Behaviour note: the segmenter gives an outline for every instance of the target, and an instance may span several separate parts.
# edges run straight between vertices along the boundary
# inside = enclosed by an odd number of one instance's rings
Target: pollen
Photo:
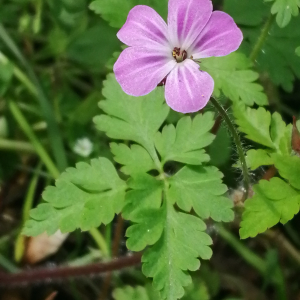
[[[172,55],[177,62],[179,63],[185,60],[187,57],[188,56],[186,51],[185,50],[181,51],[181,49],[177,47],[175,47],[172,52]]]

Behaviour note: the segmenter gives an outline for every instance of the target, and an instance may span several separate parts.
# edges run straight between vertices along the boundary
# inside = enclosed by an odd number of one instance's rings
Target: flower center
[[[181,49],[177,47],[175,47],[172,52],[172,55],[177,62],[179,63],[183,61],[187,58],[187,52],[185,50],[181,51]]]

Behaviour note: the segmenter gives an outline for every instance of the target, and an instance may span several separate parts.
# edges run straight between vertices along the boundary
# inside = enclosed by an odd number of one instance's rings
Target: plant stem
[[[30,211],[32,207],[36,190],[37,185],[38,183],[39,175],[38,173],[41,169],[41,164],[39,164],[37,168],[37,173],[34,174],[31,181],[26,195],[25,200],[23,207],[23,213],[22,224],[24,224],[29,218]],[[16,262],[20,262],[23,257],[25,251],[26,237],[20,233],[19,234],[16,239],[15,243],[14,252],[14,258]]]
[[[278,247],[280,247],[286,251],[294,260],[300,267],[300,254],[298,250],[290,243],[288,239],[286,239],[284,235],[281,233],[277,231],[273,230],[268,230],[263,234],[266,236],[277,243]]]
[[[230,245],[234,248],[237,253],[241,255],[245,260],[262,274],[264,275],[267,269],[266,263],[265,262],[262,258],[258,256],[247,247],[229,231],[225,229],[222,225],[218,224],[214,224],[216,225],[218,234]]]
[[[8,63],[12,65],[13,67],[13,73],[16,78],[22,83],[23,83],[26,88],[27,86],[28,91],[34,95],[35,96],[39,95],[36,88],[25,73],[23,72],[17,67],[0,51],[0,63],[4,65],[8,64]]]
[[[62,266],[64,267],[51,268],[47,267],[43,268],[38,268],[11,274],[0,272],[0,288],[8,288],[14,286],[26,287],[26,285],[32,284],[36,284],[37,282],[50,283],[52,284],[54,280],[60,281],[64,279],[93,275],[99,275],[104,273],[122,269],[128,267],[134,266],[140,264],[141,260],[141,254],[134,254],[136,255],[125,257],[121,257],[105,263],[98,263],[76,267]],[[0,264],[2,257],[0,254]]]
[[[0,253],[0,265],[9,272],[11,273],[15,273],[19,271],[19,269],[6,258]],[[0,286],[2,282],[1,278],[2,274],[0,272]]]
[[[30,126],[19,108],[13,101],[8,101],[8,105],[15,119],[18,123],[23,131],[29,139],[37,153],[40,157],[43,162],[51,175],[55,178],[59,177],[60,172],[59,171],[46,151],[32,130]]]
[[[4,139],[0,138],[0,149],[3,150],[13,150],[25,152],[31,153],[35,153],[36,152],[34,147],[29,143],[27,142],[19,141]]]
[[[244,198],[247,199],[249,191],[250,183],[250,179],[249,175],[245,156],[241,141],[239,137],[239,135],[235,126],[228,115],[224,108],[222,106],[215,98],[211,97],[210,101],[211,101],[214,106],[227,124],[229,131],[230,131],[235,143],[241,164],[243,174],[244,182],[244,187],[245,191],[244,194]]]
[[[102,253],[102,254],[105,258],[109,257],[109,251],[106,242],[104,238],[97,228],[93,228],[89,230],[90,235],[92,236],[94,240],[97,244]]]
[[[117,218],[117,223],[115,229],[113,242],[112,247],[112,258],[114,258],[118,257],[119,250],[120,246],[120,241],[122,237],[122,233],[124,228],[124,220],[121,215],[120,213]],[[103,284],[102,289],[101,296],[100,294],[99,300],[104,300],[106,299],[109,292],[112,278],[112,272],[109,272],[106,277]]]
[[[67,162],[65,150],[63,144],[62,137],[58,126],[56,121],[54,117],[54,113],[49,101],[46,96],[38,78],[30,65],[24,57],[1,23],[0,24],[0,38],[4,43],[10,50],[24,67],[32,83],[35,87],[37,91],[37,100],[38,100],[45,119],[48,125],[48,130],[50,142],[52,149],[59,171],[63,171],[67,166]]]
[[[266,39],[270,29],[272,25],[275,18],[275,17],[276,16],[271,14],[263,27],[260,35],[257,40],[255,45],[249,57],[253,63],[255,61]]]

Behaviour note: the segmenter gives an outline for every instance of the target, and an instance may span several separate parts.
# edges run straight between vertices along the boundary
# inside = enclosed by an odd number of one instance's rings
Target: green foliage
[[[70,42],[67,48],[67,57],[71,60],[79,64],[88,69],[98,73],[102,70],[107,62],[111,58],[111,53],[119,49],[119,42],[116,36],[117,31],[109,26],[102,20],[97,25],[87,29]],[[101,47],[103,43],[104,40],[106,47]],[[101,49],[101,52],[98,50]]]
[[[274,2],[273,6],[272,4],[271,12],[272,14],[276,14],[276,21],[279,27],[283,28],[284,27],[290,22],[292,16],[298,16],[299,12],[300,2],[300,0],[266,0],[268,2]]]
[[[252,149],[248,151],[247,152],[246,160],[247,162],[247,166],[252,170],[254,170],[261,166],[266,165],[271,165],[274,163],[272,158],[269,155],[264,149]]]
[[[274,145],[270,136],[270,132],[271,116],[270,112],[261,107],[257,109],[253,109],[246,107],[240,103],[233,106],[233,112],[236,122],[239,127],[239,130],[245,133],[247,138],[252,140],[263,145],[273,149]]]
[[[194,216],[176,212],[170,202],[161,207],[165,215],[164,222],[164,230],[162,235],[158,242],[153,246],[147,249],[142,258],[143,264],[143,271],[146,276],[154,277],[153,282],[155,289],[160,290],[162,299],[176,299],[181,298],[184,294],[183,286],[188,286],[191,282],[191,278],[186,272],[187,270],[194,271],[198,269],[201,264],[197,258],[208,259],[212,256],[212,251],[208,246],[212,244],[212,240],[204,231],[206,227],[205,223],[200,219]]]
[[[130,175],[140,173],[145,173],[151,170],[156,168],[148,152],[142,147],[138,145],[134,144],[130,147],[124,144],[111,143],[110,145],[112,153],[113,153],[115,161],[123,165],[121,171],[125,174]]]
[[[271,22],[271,27],[259,53],[255,61],[256,67],[261,74],[267,74],[274,84],[282,86],[286,91],[291,92],[293,88],[293,82],[296,78],[300,79],[300,61],[295,51],[299,45],[300,35],[300,31],[294,29],[300,27],[300,16],[292,18],[288,25],[282,29],[275,22]],[[241,49],[245,54],[249,55],[256,44],[261,34],[262,28],[269,18],[270,12],[270,4],[260,0],[245,1],[231,0],[225,0],[224,6],[224,10],[231,15],[243,31],[244,39]],[[273,4],[286,2],[290,0],[278,0]],[[288,14],[291,12],[285,9],[284,13]],[[291,0],[294,3],[300,0]]]
[[[139,5],[147,5],[155,9],[162,17],[166,18],[167,12],[167,1],[155,0],[145,0],[141,1],[137,0],[98,0],[91,2],[89,8],[96,13],[101,15],[103,19],[109,22],[110,26],[118,28],[121,28],[124,24],[127,18],[128,13],[134,6]]]
[[[233,107],[233,113],[235,117],[236,122],[239,127],[239,130],[246,134],[247,138],[268,148],[270,148],[266,150],[269,152],[276,152],[285,155],[290,155],[291,151],[291,125],[286,126],[281,116],[277,113],[275,113],[271,116],[270,112],[261,107],[257,109],[253,109],[246,107],[241,103],[236,103]],[[269,160],[268,160],[266,155],[262,156],[260,154],[259,160],[263,157],[266,159],[266,165],[269,164]]]
[[[252,64],[248,58],[243,53],[234,53],[223,57],[213,57],[201,59],[200,68],[205,71],[206,71],[213,77],[215,84],[214,94],[217,98],[221,92],[235,103],[241,100],[247,105],[252,106],[255,102],[259,105],[267,105],[267,98],[263,91],[263,87],[259,84],[254,82],[260,77],[258,73],[250,69]]]
[[[239,24],[250,26],[255,26],[260,25],[263,21],[266,15],[269,11],[269,7],[263,2],[265,1],[257,0],[248,1],[244,0],[224,0],[224,10],[234,18],[235,22]]]
[[[160,294],[156,291],[155,291],[151,285],[147,284],[146,286],[139,286],[133,287],[129,286],[125,286],[121,288],[118,288],[113,291],[113,296],[114,300],[161,300]],[[181,300],[208,300],[210,299],[208,290],[204,282],[199,280],[195,280],[192,284],[187,287],[185,296]]]
[[[155,145],[162,159],[162,163],[169,161],[176,161],[188,164],[199,165],[205,162],[209,161],[209,157],[203,148],[212,143],[214,136],[210,131],[214,124],[214,114],[209,112],[197,115],[193,120],[189,117],[182,117],[177,124],[176,128],[171,124],[163,128],[162,133],[158,132],[155,138]]]
[[[124,182],[119,177],[114,167],[110,161],[105,158],[91,160],[91,164],[83,163],[78,163],[75,168],[68,168],[56,181],[56,186],[49,186],[42,195],[46,203],[41,204],[30,212],[31,219],[25,225],[23,232],[26,235],[36,236],[46,231],[49,235],[53,234],[59,229],[63,232],[67,232],[74,231],[77,227],[84,231],[94,227],[98,227],[101,223],[106,224],[112,221],[115,214],[120,212],[123,206],[126,186]]]
[[[232,153],[232,142],[230,134],[227,128],[226,127],[221,125],[213,142],[209,147],[208,150],[209,155],[211,159],[210,161],[211,165],[217,166],[218,167],[223,165],[229,162],[231,153]],[[222,152],[222,155],[220,155],[220,148]]]
[[[12,79],[14,68],[12,64],[0,53],[0,95],[3,96],[6,92],[10,85],[10,83]]]
[[[209,132],[214,124],[213,113],[209,112],[197,115],[192,119],[188,117],[181,117],[176,126],[168,125],[158,132],[169,111],[164,102],[163,90],[159,88],[148,95],[138,98],[124,94],[115,79],[113,75],[109,75],[104,85],[103,94],[107,99],[100,102],[100,107],[106,113],[94,118],[97,128],[105,132],[111,138],[131,141],[138,144],[129,145],[112,143],[111,147],[115,160],[124,166],[120,169],[131,177],[127,182],[129,189],[126,194],[124,206],[122,212],[123,217],[132,223],[126,231],[127,241],[127,247],[133,251],[140,251],[148,247],[142,258],[143,264],[143,271],[148,277],[153,277],[155,289],[160,291],[162,299],[177,299],[183,296],[184,292],[183,288],[192,282],[188,270],[196,270],[200,264],[198,258],[209,259],[212,253],[209,247],[211,239],[204,231],[206,227],[204,222],[199,218],[205,219],[210,217],[216,221],[229,221],[233,219],[232,201],[222,195],[228,190],[221,180],[223,176],[215,167],[191,166],[185,166],[174,175],[165,175],[162,168],[165,162],[172,161],[198,165],[208,161],[209,157],[205,152],[203,148],[212,143],[215,136]],[[193,208],[200,218],[180,212],[173,209],[175,204],[188,213]],[[153,169],[159,170],[160,176],[154,177],[146,172]],[[144,292],[130,290],[129,293],[140,293]],[[153,110],[156,114],[149,114]]]
[[[96,126],[100,131],[104,131],[108,137],[115,139],[130,140],[139,143],[147,149],[154,138],[155,134],[166,118],[169,112],[169,108],[165,103],[162,88],[158,88],[148,95],[137,98],[128,95],[123,92],[120,86],[115,79],[114,75],[110,74],[104,84],[103,95],[108,99],[99,103],[100,108],[106,113],[96,117],[94,119]],[[148,112],[157,112],[150,116]]]
[[[295,188],[299,190],[300,190],[300,158],[297,156],[284,156],[277,154],[273,154],[272,156],[275,166],[278,170],[280,174],[283,178],[287,179],[290,184]]]
[[[300,56],[300,46],[298,47],[297,47],[295,51],[296,55]]]
[[[252,149],[248,151],[246,159],[249,167],[253,170],[263,165],[275,165],[282,177],[288,180],[291,186],[281,179],[276,177],[271,179],[270,182],[262,180],[258,184],[253,186],[254,196],[245,202],[245,210],[243,214],[241,225],[240,234],[241,238],[253,237],[280,222],[285,223],[291,219],[299,210],[300,193],[293,188],[300,189],[300,159],[296,156],[291,156],[292,152],[291,145],[292,125],[287,126],[278,113],[271,114],[263,108],[252,109],[241,104],[235,104],[233,110],[237,123],[242,132],[246,133],[246,137],[266,147],[262,149]]]
[[[270,180],[271,181],[261,180],[258,184],[253,186],[254,196],[245,202],[245,211],[242,218],[240,233],[241,238],[253,237],[265,231],[279,222],[283,223],[283,224],[292,219],[294,215],[298,213],[300,202],[300,194],[287,184],[287,183],[280,179],[275,177]]]
[[[170,179],[170,189],[168,194],[172,201],[176,201],[177,205],[183,210],[189,212],[193,208],[200,217],[205,219],[209,217],[218,222],[222,221],[227,222],[232,221],[234,216],[231,209],[233,205],[232,201],[227,198],[222,196],[227,190],[227,188],[221,181],[223,174],[214,167],[186,167],[183,168]]]
[[[110,26],[118,28],[121,28],[125,22],[127,18],[128,13],[132,7],[133,8],[138,2],[139,1],[131,0],[127,1],[113,0],[97,0],[90,3],[92,4],[88,7],[96,13],[101,15],[103,19],[109,22]]]
[[[113,292],[113,298],[116,300],[159,300],[161,299],[159,293],[154,290],[150,285],[148,285],[144,287],[140,286],[134,287],[134,288],[130,286],[126,286],[122,288],[115,289]]]

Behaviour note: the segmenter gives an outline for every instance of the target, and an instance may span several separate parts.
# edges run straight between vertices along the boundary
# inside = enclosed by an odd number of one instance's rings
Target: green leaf
[[[137,4],[135,0],[119,1],[121,0],[97,0],[90,3],[89,8],[95,12],[97,14],[101,14],[102,18],[107,21],[109,22],[110,26],[118,28],[121,28],[124,24],[126,20],[128,14],[131,8]]]
[[[259,74],[250,69],[251,63],[249,59],[242,53],[234,53],[223,57],[213,57],[201,59],[200,68],[205,71],[206,71],[213,77],[215,84],[214,94],[218,97],[221,91],[230,99],[235,102],[242,100],[247,105],[252,106],[255,102],[259,105],[264,105],[268,104],[267,97],[264,93],[261,85],[254,82],[259,78]]]
[[[294,215],[299,212],[300,194],[298,193],[284,181],[274,176],[270,181],[262,180],[258,184],[253,186],[254,194],[253,198],[246,200],[245,205],[245,209],[242,218],[240,233],[241,238],[254,237],[259,233],[261,233],[280,222],[283,224],[292,219]]]
[[[75,168],[68,168],[56,181],[56,186],[51,186],[47,188],[43,194],[43,199],[47,202],[41,204],[30,212],[31,219],[25,225],[23,234],[34,236],[46,232],[50,235],[54,233],[59,229],[63,232],[70,232],[78,228],[82,230],[89,230],[90,228],[97,227],[102,223],[107,224],[112,221],[116,213],[120,213],[123,206],[126,186],[125,182],[120,179],[112,163],[105,158],[91,160],[91,164],[83,163],[78,163]]]
[[[278,170],[281,176],[289,181],[290,184],[295,188],[300,190],[300,158],[297,156],[284,156],[277,154],[273,154],[272,157],[274,161],[275,166]]]
[[[254,170],[261,166],[266,165],[273,165],[274,163],[273,159],[269,156],[268,152],[262,149],[254,150],[256,149],[252,149],[248,151],[246,157],[247,165],[251,170]]]
[[[153,245],[160,238],[163,228],[163,220],[164,216],[161,209],[163,182],[147,174],[138,174],[128,181],[129,187],[133,189],[126,193],[125,203],[122,214],[125,219],[131,220],[134,224],[129,227],[126,232],[126,236],[128,237],[127,246],[130,250],[137,251],[143,250],[148,245]]]
[[[232,201],[223,195],[227,191],[227,187],[221,181],[223,175],[216,167],[197,167],[188,166],[184,167],[170,179],[170,189],[168,194],[170,199],[178,204],[181,209],[188,212],[193,208],[200,217],[205,219],[210,217],[214,220],[219,222],[220,221],[228,222],[233,220],[234,216],[232,209],[233,205]]]
[[[261,0],[253,0],[249,1],[245,0],[224,0],[224,11],[233,17],[235,21],[239,24],[250,26],[256,26],[261,24],[264,20],[265,15],[269,12],[269,7]]]
[[[164,222],[164,230],[162,235],[158,242],[153,246],[147,249],[142,258],[143,264],[143,273],[149,277],[153,277],[153,284],[155,289],[161,291],[161,299],[175,300],[180,298],[184,295],[184,291],[183,287],[191,284],[191,279],[186,270],[194,271],[198,269],[200,265],[198,258],[208,259],[212,256],[212,251],[208,246],[212,244],[212,240],[204,231],[206,227],[205,223],[200,219],[194,216],[181,213],[176,211],[170,203],[165,203],[163,207],[165,217]]]
[[[293,88],[293,84],[295,77],[299,79],[300,77],[300,61],[299,56],[296,55],[295,50],[299,45],[300,35],[300,31],[294,29],[300,27],[300,18],[298,17],[292,19],[290,23],[284,28],[279,28],[275,22],[269,31],[268,36],[263,45],[256,59],[256,67],[261,74],[266,74],[275,85],[281,86],[288,92],[292,92]],[[249,55],[261,33],[261,26],[253,27],[242,27],[244,37],[244,41],[241,47],[247,55]]]
[[[235,117],[237,125],[239,126],[239,130],[245,133],[247,138],[267,147],[270,148],[269,152],[277,152],[277,153],[289,156],[291,153],[291,138],[292,126],[291,124],[287,126],[280,115],[276,112],[271,116],[270,112],[261,107],[257,109],[253,109],[246,107],[241,103],[235,103],[233,106],[233,113]]]
[[[155,138],[155,144],[158,151],[161,156],[163,164],[168,161],[176,161],[188,164],[199,165],[203,162],[209,161],[209,157],[203,148],[211,144],[215,136],[209,132],[214,124],[214,115],[211,111],[204,114],[198,114],[193,120],[189,117],[182,117],[177,124],[176,129],[172,124],[164,127],[162,133],[158,132]]]
[[[186,293],[182,299],[183,300],[209,300],[211,299],[209,293],[207,286],[206,287],[205,282],[196,278],[191,285],[186,288]]]
[[[300,46],[298,47],[297,47],[295,51],[296,55],[300,56]]]
[[[241,103],[238,103],[233,106],[233,113],[236,120],[237,125],[239,126],[239,130],[245,133],[247,138],[270,148],[273,149],[275,148],[270,136],[270,132],[271,116],[270,112],[261,107],[257,109],[253,109],[246,107]]]
[[[6,92],[10,85],[12,77],[13,77],[14,66],[4,57],[3,56],[1,52],[0,55],[0,95],[3,96]]]
[[[221,126],[218,131],[216,137],[208,149],[208,153],[210,157],[210,164],[217,167],[221,166],[230,161],[230,159],[232,151],[232,142],[230,134],[227,128],[221,124]],[[222,155],[219,154],[221,153]]]
[[[163,88],[157,88],[149,94],[138,98],[125,94],[116,80],[113,74],[110,74],[104,84],[103,95],[108,100],[100,101],[99,106],[107,115],[103,114],[94,118],[94,121],[98,129],[105,132],[107,136],[114,139],[131,140],[140,144],[148,150],[153,147],[152,142],[156,133],[166,118],[169,112],[169,107],[165,104]]]
[[[111,143],[110,145],[112,153],[113,153],[115,161],[123,165],[124,165],[121,169],[122,172],[128,175],[132,174],[141,173],[145,173],[151,170],[156,168],[148,152],[142,147],[138,145],[134,144],[129,147],[125,144],[121,144]]]
[[[74,39],[72,41],[68,46],[66,56],[71,60],[90,70],[98,73],[102,71],[104,73],[104,68],[107,61],[111,58],[111,54],[119,49],[119,41],[115,38],[111,38],[116,35],[117,31],[109,26],[104,20],[98,20],[97,25],[87,29]],[[103,47],[103,41],[105,41],[105,47]]]
[[[126,286],[122,288],[118,288],[113,291],[113,298],[116,300],[159,300],[161,299],[159,293],[152,288],[152,286],[148,285],[146,287],[138,286],[136,287]]]
[[[124,24],[127,18],[128,13],[134,6],[139,5],[146,5],[150,6],[156,10],[160,14],[165,18],[167,14],[167,1],[155,0],[142,0],[144,1],[136,0],[98,0],[91,2],[89,8],[97,14],[101,15],[103,19],[109,22],[110,26],[118,28],[121,28]]]
[[[279,27],[283,28],[284,27],[290,22],[292,16],[298,16],[299,12],[300,2],[300,0],[265,0],[268,1],[274,1],[274,3],[271,9],[271,14],[276,14],[276,21]]]

